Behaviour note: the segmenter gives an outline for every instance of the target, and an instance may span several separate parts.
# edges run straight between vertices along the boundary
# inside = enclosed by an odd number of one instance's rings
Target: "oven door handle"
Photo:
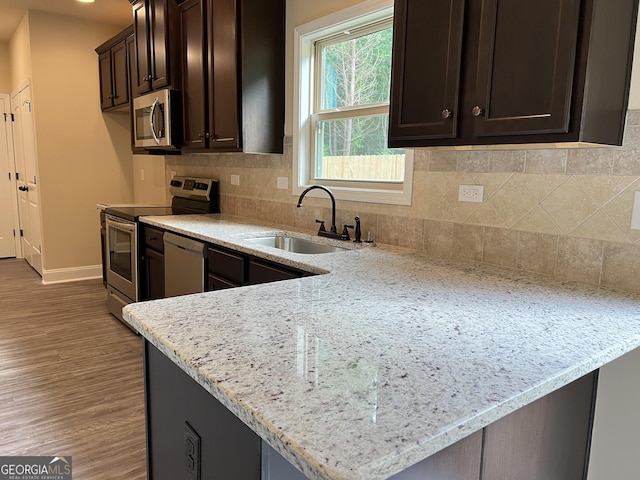
[[[125,230],[129,232],[135,232],[136,227],[135,223],[125,220],[121,220],[116,217],[110,216],[112,215],[107,215],[105,219],[106,227],[111,226]]]
[[[155,111],[158,106],[160,103],[157,97],[156,97],[151,107],[150,114],[150,122],[151,132],[156,143],[156,144],[160,145],[160,140],[156,132],[154,119],[155,115]]]

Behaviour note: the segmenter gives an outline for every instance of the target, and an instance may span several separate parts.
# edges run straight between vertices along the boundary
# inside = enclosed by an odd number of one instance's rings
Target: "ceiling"
[[[132,23],[132,7],[128,0],[95,0],[93,4],[81,3],[75,0],[0,0],[0,42],[8,42],[27,10],[36,10],[83,18],[104,23],[108,23],[124,28]]]

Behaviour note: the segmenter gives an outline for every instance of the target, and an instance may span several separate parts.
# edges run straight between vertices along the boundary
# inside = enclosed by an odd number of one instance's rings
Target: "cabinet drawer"
[[[221,290],[223,289],[239,287],[240,285],[218,276],[212,274],[208,274],[208,282],[207,286],[208,291]]]
[[[236,286],[245,284],[245,258],[243,255],[215,247],[209,247],[208,252],[208,272],[216,275],[237,284]]]
[[[251,260],[249,264],[249,284],[256,284],[296,278],[303,276],[301,272],[268,262],[255,260]]]
[[[163,239],[164,231],[150,227],[144,227],[145,245],[150,248],[159,252],[163,252],[164,250]]]

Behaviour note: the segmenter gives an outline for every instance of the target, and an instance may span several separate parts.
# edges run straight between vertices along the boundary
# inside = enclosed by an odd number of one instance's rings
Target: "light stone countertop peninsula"
[[[458,264],[430,258],[415,252],[382,245],[320,255],[295,254],[248,243],[243,239],[275,232],[283,229],[223,215],[145,217],[145,223],[319,274],[292,280],[133,304],[123,310],[127,321],[310,479],[386,479],[493,422],[640,346],[640,295],[608,291],[593,286],[472,264]]]

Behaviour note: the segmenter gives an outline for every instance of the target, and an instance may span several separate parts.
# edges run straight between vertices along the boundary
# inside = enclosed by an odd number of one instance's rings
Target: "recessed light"
[[[78,2],[83,3],[94,3],[95,0],[77,0]]]

